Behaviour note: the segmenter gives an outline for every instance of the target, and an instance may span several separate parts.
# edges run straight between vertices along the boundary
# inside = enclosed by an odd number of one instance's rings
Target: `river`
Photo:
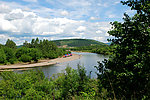
[[[83,55],[79,57],[81,58],[76,60],[65,62],[58,64],[47,66],[42,67],[38,68],[34,68],[37,69],[39,69],[44,72],[44,75],[49,78],[50,77],[54,74],[64,72],[65,68],[68,66],[72,67],[73,69],[77,69],[77,65],[80,64],[82,66],[84,66],[86,71],[87,71],[87,76],[90,72],[91,71],[92,71],[91,76],[91,78],[95,78],[97,77],[96,73],[97,71],[95,67],[94,69],[94,66],[98,66],[98,63],[96,62],[100,61],[100,62],[104,60],[104,59],[108,59],[108,56],[103,55],[99,54],[91,53],[77,52],[73,52],[71,53],[76,54]]]

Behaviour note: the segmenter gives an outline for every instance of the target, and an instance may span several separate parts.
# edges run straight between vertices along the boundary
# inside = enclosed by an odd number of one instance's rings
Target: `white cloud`
[[[137,12],[134,10],[129,9],[125,11],[126,13],[132,16]]]
[[[97,31],[95,32],[97,33],[104,33],[100,30],[99,30]]]
[[[13,37],[10,36],[5,34],[0,34],[0,41],[1,39],[0,43],[3,44],[5,44],[8,39],[12,40],[18,43],[20,42],[20,44],[17,45],[21,45],[23,42],[24,41],[20,41],[20,39]],[[18,40],[19,42],[17,42]]]
[[[74,6],[78,7],[85,6],[83,7],[88,6],[92,5],[91,4],[89,1],[85,0],[72,0],[74,1],[69,1],[71,2],[66,3],[66,5],[72,7],[76,7]]]
[[[90,17],[91,20],[95,20],[97,18],[93,17]]]
[[[90,6],[91,4],[91,2],[87,0],[54,0],[56,1],[52,0],[45,0],[50,4],[58,4],[56,5],[61,4],[62,6],[60,7],[64,7],[65,6],[73,8],[82,7]]]
[[[114,4],[115,5],[120,3],[120,1],[115,1]]]
[[[13,10],[8,14],[5,16],[6,21],[7,20],[12,20],[21,19],[25,16],[24,15],[21,9],[16,9],[14,10]]]
[[[86,33],[79,33],[81,36],[85,34]]]
[[[107,3],[101,2],[103,3],[99,3],[96,5],[104,7],[109,7],[109,4]]]
[[[84,26],[79,26],[76,30],[80,32],[87,30],[86,29],[86,27]]]
[[[0,19],[0,31],[5,31],[16,32],[17,30],[17,28],[10,22],[6,20],[2,19]]]
[[[99,6],[108,8],[108,7],[119,4],[121,0],[101,0],[96,4]]]
[[[110,14],[109,16],[108,14],[108,18],[114,18],[118,17],[114,14]]]
[[[90,17],[90,20],[99,20],[101,18],[95,17]]]
[[[25,12],[24,10],[23,14],[25,18],[37,18],[37,15],[33,12]]]
[[[79,38],[83,38],[96,39],[100,41],[104,42],[108,41],[106,39],[108,35],[108,34],[105,33],[110,29],[110,25],[109,22],[92,22],[84,20],[80,20],[72,19],[72,16],[79,14],[76,18],[78,17],[79,18],[83,15],[84,16],[89,13],[88,11],[89,9],[84,11],[84,9],[80,9],[80,13],[77,11],[72,11],[68,13],[68,11],[61,9],[52,9],[43,7],[40,9],[36,9],[28,11],[29,10],[24,10],[24,6],[21,6],[17,5],[17,8],[13,8],[13,10],[9,4],[8,3],[8,8],[12,9],[11,10],[11,11],[3,13],[0,13],[0,32],[5,32],[3,34],[3,36],[6,36],[6,38],[13,38],[17,44],[23,43],[25,39],[26,40],[29,41],[33,38],[39,37],[39,39],[51,39],[49,40],[56,39],[60,39]],[[44,14],[46,11],[48,15],[49,13],[49,17],[43,17],[41,13],[40,15],[38,12],[42,12],[42,10]],[[85,7],[90,6],[91,6],[91,3],[87,3],[89,2],[86,3],[81,5]],[[100,17],[93,17],[89,18],[92,20],[96,20]],[[62,14],[66,18],[61,18]],[[53,13],[54,17],[51,16],[51,13]],[[78,4],[78,3],[74,1],[74,4]],[[67,4],[67,6],[73,5],[71,4]],[[61,15],[56,17],[55,15]],[[82,0],[81,2],[85,1],[86,0]],[[67,17],[65,16],[69,16],[69,18]]]
[[[69,14],[67,11],[63,11],[62,10],[61,15],[66,16]]]
[[[106,31],[105,36],[110,36]]]
[[[0,42],[4,43],[8,38],[10,38],[8,35],[0,34],[0,39],[1,41]]]
[[[5,2],[5,0],[1,0],[0,3],[1,5],[5,5],[6,7],[9,11],[7,11],[7,13],[11,11],[12,10],[17,9],[28,10],[28,11],[32,9],[28,8],[34,6],[32,4],[30,5],[22,5],[18,3],[11,1],[13,2],[9,1],[11,2]]]
[[[37,2],[37,0],[24,0],[22,1],[29,2]]]
[[[10,7],[4,4],[1,4],[0,7],[0,13],[8,13],[12,10],[9,8]]]
[[[104,37],[93,37],[92,39],[100,41],[106,41]]]

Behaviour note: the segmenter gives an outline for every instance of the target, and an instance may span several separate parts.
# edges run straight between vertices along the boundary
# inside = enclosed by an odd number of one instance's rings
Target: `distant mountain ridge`
[[[79,47],[84,46],[97,45],[108,45],[106,44],[95,40],[89,39],[63,39],[61,40],[55,40],[52,42],[56,43],[57,46],[64,47]]]

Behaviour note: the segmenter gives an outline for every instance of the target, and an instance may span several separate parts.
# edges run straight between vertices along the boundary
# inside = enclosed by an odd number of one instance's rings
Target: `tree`
[[[5,45],[6,46],[10,48],[16,49],[16,45],[15,42],[11,41],[13,40],[8,39]]]
[[[23,54],[23,56],[22,54],[20,58],[19,59],[20,61],[25,62],[30,62],[32,59],[32,57],[28,55]]]
[[[16,60],[15,55],[15,50],[11,48],[8,47],[4,47],[3,49],[6,55],[6,60],[11,63],[13,64]]]
[[[23,46],[28,48],[31,47],[31,44],[26,41],[23,43]]]
[[[39,40],[40,39],[36,38],[35,43],[35,48],[38,48],[39,44]]]
[[[1,44],[0,45],[0,49],[5,46]]]
[[[45,38],[42,42],[41,40],[38,48],[39,49],[43,52],[42,53],[43,57],[46,58],[54,58],[58,57],[57,52],[56,52],[58,49],[59,48],[55,45],[57,44],[55,44],[51,41],[45,40]]]
[[[37,62],[38,60],[39,59],[40,59],[42,55],[40,51],[39,50],[35,48],[31,48],[30,51],[29,55],[33,58],[31,59]]]
[[[16,53],[16,57],[18,58],[23,54],[27,54],[32,57],[32,60],[37,61],[40,57],[41,59],[41,55],[43,58],[51,58],[49,59],[57,58],[58,56],[62,56],[67,51],[59,49],[55,43],[51,41],[45,40],[46,39],[42,40],[39,40],[37,37],[36,39],[32,39],[31,43],[28,43],[26,40],[25,43],[23,45],[24,48],[19,49],[21,48],[19,48]],[[30,53],[31,52],[33,53]]]
[[[18,48],[15,55],[16,55],[17,58],[22,57],[20,56],[24,54],[28,55],[30,51],[29,48],[25,47],[20,47],[22,48]]]
[[[28,60],[24,61],[25,62],[29,61],[30,58],[30,61],[33,60],[37,62],[38,60],[39,59],[40,59],[42,55],[40,50],[36,49],[38,48],[32,48],[22,47],[18,49],[17,49],[16,53],[16,57],[20,59],[26,59],[24,58],[27,57]],[[22,55],[23,55],[23,56],[22,57]],[[25,55],[26,55],[27,56],[25,56]],[[20,57],[21,57],[22,58],[20,58]],[[22,61],[23,60],[21,60],[21,61]]]
[[[3,49],[0,49],[0,63],[4,63],[6,60],[6,55]]]
[[[31,48],[34,48],[35,46],[35,39],[32,39],[31,44]]]
[[[131,9],[136,10],[137,12],[133,17],[129,17],[126,13],[125,15],[123,23],[115,21],[116,22],[111,23],[113,27],[113,29],[107,33],[115,37],[116,38],[111,40],[115,48],[113,52],[114,53],[112,57],[108,60],[104,60],[103,63],[99,63],[99,66],[97,67],[98,71],[102,74],[98,74],[99,86],[99,90],[103,87],[105,87],[109,93],[113,95],[115,97],[113,98],[124,99],[137,99],[141,100],[142,98],[144,99],[148,99],[150,95],[149,87],[150,79],[150,1],[148,0],[130,0],[122,2],[122,3],[131,7]]]

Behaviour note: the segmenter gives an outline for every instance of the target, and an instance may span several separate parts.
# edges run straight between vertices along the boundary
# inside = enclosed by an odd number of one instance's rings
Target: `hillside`
[[[54,40],[53,43],[54,41],[57,45],[58,46],[71,47],[79,47],[84,46],[97,45],[106,45],[106,44],[95,40],[87,39],[65,39],[61,40]]]

